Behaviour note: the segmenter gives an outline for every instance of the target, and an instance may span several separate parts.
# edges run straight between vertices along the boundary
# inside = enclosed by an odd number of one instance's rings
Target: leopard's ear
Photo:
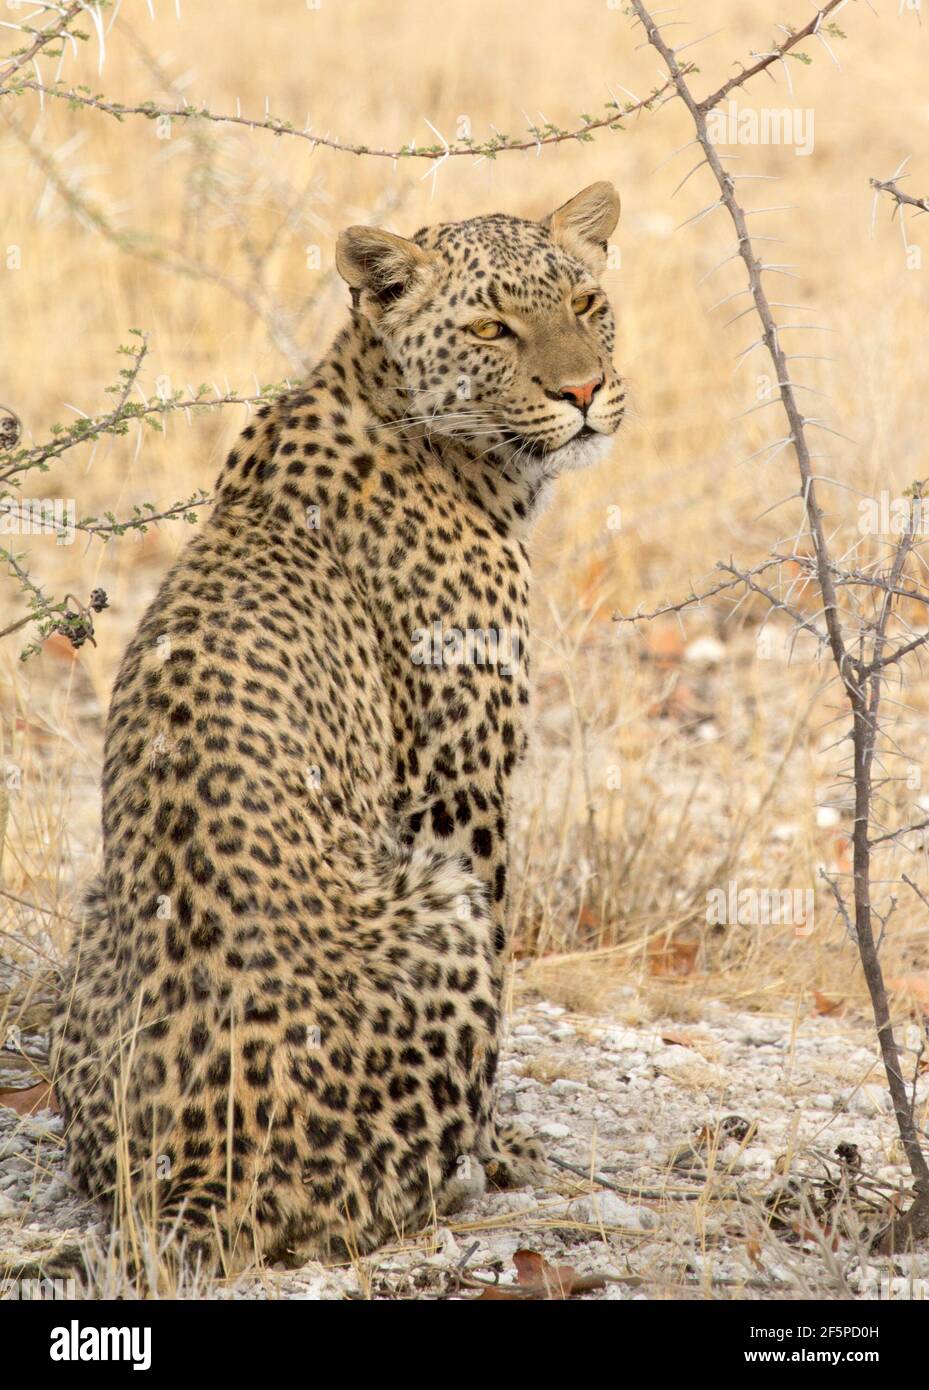
[[[432,257],[415,243],[385,230],[363,226],[351,226],[339,234],[336,250],[336,263],[339,273],[352,290],[355,305],[366,291],[370,307],[380,312],[388,308],[410,288],[417,273],[431,263]]]
[[[608,238],[617,225],[620,213],[620,198],[613,184],[607,181],[599,181],[587,187],[544,219],[542,224],[550,230],[553,239],[569,253],[598,275],[605,268]]]

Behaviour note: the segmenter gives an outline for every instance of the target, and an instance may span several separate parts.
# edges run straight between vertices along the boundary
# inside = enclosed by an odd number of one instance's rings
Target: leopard
[[[537,1135],[497,1118],[495,1085],[512,940],[509,841],[514,776],[529,740],[530,534],[560,478],[604,459],[625,414],[625,380],[614,364],[616,319],[601,282],[620,203],[612,183],[598,181],[540,220],[498,213],[424,227],[411,237],[363,224],[339,233],[334,263],[349,292],[345,323],[314,370],[255,409],[220,471],[210,514],[171,567],[123,654],[107,715],[102,778],[102,867],[87,891],[53,1025],[54,1073],[73,1181],[118,1222],[143,1209],[188,1254],[233,1270],[257,1262],[351,1259],[412,1235],[484,1189],[541,1182],[548,1162]]]

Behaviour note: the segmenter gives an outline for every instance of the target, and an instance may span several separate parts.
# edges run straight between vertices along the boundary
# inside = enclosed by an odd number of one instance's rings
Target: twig
[[[817,11],[809,23],[801,29],[790,33],[788,38],[764,55],[750,68],[743,70],[741,74],[728,80],[715,92],[698,102],[698,110],[705,114],[718,105],[730,91],[745,84],[749,80],[767,69],[776,62],[780,61],[801,41],[817,32],[825,16],[847,3],[847,0],[830,0]]]
[[[761,340],[771,357],[801,481],[807,523],[813,547],[816,582],[821,593],[829,646],[849,703],[852,719],[853,775],[855,806],[853,841],[854,931],[869,993],[885,1072],[901,1139],[913,1177],[916,1196],[911,1209],[878,1238],[884,1247],[929,1234],[929,1168],[921,1144],[902,1071],[872,922],[869,824],[872,812],[872,776],[880,706],[883,653],[894,596],[915,536],[919,508],[911,510],[910,523],[898,546],[873,632],[873,660],[868,664],[848,651],[839,612],[834,572],[815,491],[811,452],[806,437],[807,420],[802,414],[762,280],[762,266],[754,251],[742,208],[735,195],[733,179],[723,165],[707,130],[706,106],[695,101],[677,59],[641,0],[631,0],[633,11],[673,79],[678,96],[691,114],[698,142],[720,190],[720,203],[726,208],[738,237],[738,252],[747,270],[751,296],[762,330]],[[852,924],[836,884],[827,878],[848,926]],[[921,485],[915,485],[915,495],[921,498]]]
[[[882,181],[873,177],[869,179],[869,185],[877,191],[887,193],[894,199],[898,206],[902,205],[913,206],[921,212],[929,212],[929,198],[917,198],[899,189],[894,179]]]
[[[17,903],[39,913],[56,917],[62,920],[77,924],[79,920],[57,910],[44,907],[27,899],[20,897],[5,889],[0,888],[0,896]]]
[[[686,1190],[650,1189],[615,1183],[602,1175],[566,1162],[555,1157],[550,1157],[549,1161],[555,1166],[582,1178],[589,1180],[620,1195],[647,1200],[665,1200],[698,1201],[707,1198],[707,1189]],[[747,1202],[752,1201],[737,1188],[719,1191],[713,1195],[719,1198]]]
[[[72,3],[45,29],[35,31],[37,36],[32,46],[12,55],[12,61],[4,68],[0,69],[0,86],[8,82],[15,73],[33,61],[50,43],[59,38],[63,38],[69,25],[78,18],[82,8],[81,3]]]
[[[261,120],[234,114],[215,113],[202,106],[188,104],[172,108],[149,102],[132,104],[108,100],[101,95],[91,95],[74,88],[42,84],[29,78],[0,88],[0,98],[36,90],[46,97],[67,101],[72,108],[92,108],[120,119],[135,115],[152,120],[200,120],[270,132],[277,136],[290,136],[309,142],[314,148],[322,147],[348,154],[392,160],[417,159],[437,162],[456,157],[493,158],[502,153],[537,150],[542,147],[570,141],[587,142],[600,130],[623,130],[621,121],[637,113],[650,110],[674,85],[669,81],[654,89],[647,99],[621,104],[615,100],[606,103],[609,114],[598,118],[585,117],[580,125],[572,129],[562,129],[550,123],[538,127],[530,125],[525,136],[511,138],[505,135],[497,135],[482,143],[467,139],[426,146],[406,145],[392,149],[373,147],[363,143],[345,142],[327,134],[314,134],[311,129],[301,129],[284,120],[269,116]],[[693,71],[693,64],[687,64],[684,71]]]

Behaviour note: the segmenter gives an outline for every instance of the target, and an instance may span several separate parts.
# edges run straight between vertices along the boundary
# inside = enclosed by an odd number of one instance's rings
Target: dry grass
[[[754,1008],[815,1007],[815,990],[857,1010],[866,998],[854,955],[817,880],[820,865],[847,872],[850,813],[832,784],[841,757],[821,666],[789,651],[775,623],[772,644],[759,643],[760,608],[714,609],[634,629],[611,619],[685,594],[722,557],[749,565],[799,524],[797,503],[761,515],[795,486],[788,458],[740,463],[780,432],[773,409],[738,418],[766,383],[753,356],[732,370],[755,330],[710,307],[743,285],[736,265],[700,281],[733,247],[721,216],[678,232],[674,228],[713,197],[702,171],[670,198],[695,158],[669,155],[691,137],[684,114],[672,105],[629,122],[628,131],[491,160],[450,159],[432,179],[422,163],[360,159],[263,133],[189,122],[161,141],[153,124],[24,97],[0,110],[1,248],[20,247],[23,268],[3,274],[7,352],[2,394],[37,441],[74,410],[100,411],[130,327],[152,334],[147,391],[225,381],[244,392],[296,373],[323,352],[345,309],[346,293],[333,271],[334,236],[345,223],[373,219],[407,233],[426,222],[497,210],[539,216],[596,178],[614,179],[625,205],[617,239],[623,264],[605,277],[619,320],[618,358],[631,384],[635,409],[607,465],[565,481],[535,540],[537,740],[525,775],[518,828],[520,983],[576,1008],[621,1010],[630,980],[656,1013],[691,1020],[713,996]],[[436,10],[425,0],[278,5],[175,6],[124,3],[98,76],[96,43],[65,60],[65,77],[124,100],[205,101],[212,110],[274,115],[387,147],[434,139],[424,118],[450,134],[466,113],[476,138],[523,129],[526,111],[568,126],[625,87],[641,95],[656,83],[655,62],[619,10],[591,3],[576,24],[556,0],[500,5],[480,0]],[[786,238],[771,259],[797,266],[779,298],[816,307],[789,316],[834,330],[793,334],[792,349],[835,358],[806,363],[798,378],[832,396],[831,416],[855,444],[830,437],[824,471],[869,495],[884,487],[894,496],[924,473],[926,270],[909,270],[885,205],[871,239],[869,174],[885,176],[914,151],[912,192],[929,193],[924,86],[929,37],[915,13],[883,0],[880,19],[858,4],[842,12],[841,72],[814,42],[811,67],[792,62],[793,104],[815,112],[815,152],[805,158],[778,146],[745,147],[738,169],[778,177],[780,184],[743,184],[747,205],[796,204],[793,211],[757,219],[759,230]],[[55,593],[106,588],[111,607],[97,622],[97,645],[73,654],[59,641],[22,667],[15,637],[0,652],[0,762],[18,770],[0,801],[0,926],[13,987],[0,1003],[0,1028],[42,1026],[54,963],[64,955],[80,887],[99,853],[98,782],[107,695],[124,642],[189,532],[177,523],[109,545],[30,540],[30,564]],[[41,484],[43,495],[76,497],[78,512],[128,514],[135,503],[168,504],[211,482],[243,416],[235,409],[73,451]],[[771,39],[773,21],[809,18],[800,0],[716,0],[712,23],[724,30],[698,50],[698,91],[710,90]],[[739,886],[816,889],[815,931],[808,938],[779,926],[707,927],[707,890]],[[900,899],[884,951],[890,976],[918,975],[927,957],[926,911],[913,895],[887,885],[875,900]],[[925,771],[929,681],[913,671],[898,732],[907,754],[896,769]],[[837,552],[858,537],[855,494],[827,488]],[[925,850],[912,843],[882,861],[883,878],[925,877]],[[781,76],[757,81],[739,106],[791,104]],[[170,244],[203,273],[183,276],[156,264],[151,239]],[[924,793],[912,776],[886,790],[899,815]],[[682,12],[681,42],[709,27],[697,5]]]

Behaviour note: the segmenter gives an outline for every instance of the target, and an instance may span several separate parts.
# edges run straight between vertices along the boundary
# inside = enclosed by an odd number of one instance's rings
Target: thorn
[[[744,216],[755,215],[760,215],[789,210],[796,210],[797,205],[774,205],[774,206],[762,208],[745,210]]]
[[[675,197],[680,190],[696,171],[708,163],[704,158],[703,160],[699,161],[679,183],[675,188],[671,194],[671,198]]]
[[[746,315],[756,311],[756,305],[753,303],[730,319],[723,325],[724,329],[728,327],[739,320]]]
[[[740,258],[739,252],[735,251],[703,275],[697,285],[702,285],[710,276],[734,259]]]
[[[834,363],[837,359],[831,356],[818,355],[814,354],[783,354],[786,361],[808,360]]]
[[[747,408],[731,418],[734,419],[741,419],[761,409],[768,408],[773,405],[782,404],[779,397],[772,397],[770,400],[759,402],[752,406]]]
[[[826,424],[823,420],[813,417],[805,417],[801,420],[804,426],[823,430],[857,446],[859,442],[850,436]]]
[[[788,502],[795,500],[802,500],[802,492],[795,492],[766,508],[759,514],[754,517],[752,521],[759,521],[770,513]]]
[[[739,362],[750,354],[753,350],[759,346],[764,345],[765,341],[764,337],[761,337],[756,340],[745,349],[737,355],[737,361]]]
[[[823,46],[837,68],[841,71],[841,64],[830,46],[823,36],[819,33],[818,28],[814,32],[814,36]]]
[[[653,173],[658,173],[678,155],[688,148],[695,145],[699,144],[698,139],[692,139],[687,142],[675,150],[653,170]]]
[[[792,442],[794,436],[788,435],[779,440],[774,441],[764,446],[751,455],[739,462],[735,467],[741,467],[750,462],[769,450],[787,442]]]
[[[714,311],[731,300],[742,295],[751,293],[750,287],[745,287],[726,296],[711,307],[707,312],[710,313]]]
[[[624,85],[616,81],[616,86],[628,96],[632,99],[635,104],[640,104],[641,99],[633,92],[629,89],[623,86]],[[612,90],[610,93],[613,96]]]
[[[836,333],[838,330],[826,326],[813,324],[799,324],[788,323],[779,325],[778,324],[779,332],[788,329],[822,331],[832,333]]]
[[[687,49],[705,41],[707,39],[724,31],[721,28],[703,35],[702,37],[692,40],[673,50],[675,58],[681,53]]]
[[[675,229],[675,231],[691,225],[695,225],[723,205],[723,200],[720,198],[710,205],[678,225]]]

